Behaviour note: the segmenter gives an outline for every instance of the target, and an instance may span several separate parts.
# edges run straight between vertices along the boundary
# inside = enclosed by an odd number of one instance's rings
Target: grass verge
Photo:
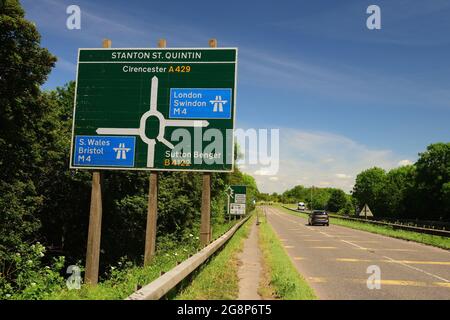
[[[134,292],[139,287],[146,285],[159,277],[162,272],[166,272],[175,267],[177,263],[187,259],[189,255],[193,254],[197,251],[198,243],[193,239],[192,243],[186,243],[177,245],[175,249],[157,252],[152,263],[148,267],[134,266],[122,266],[112,267],[108,275],[108,279],[100,283],[94,287],[82,284],[81,289],[77,290],[62,289],[42,297],[42,299],[55,300],[119,300],[124,299]],[[232,221],[213,225],[213,239],[217,239],[224,233],[230,229],[236,222]]]
[[[244,240],[247,238],[251,225],[254,221],[254,217],[251,217],[234,235],[228,242],[221,251],[212,257],[209,262],[202,267],[194,276],[191,282],[174,297],[174,299],[187,300],[223,300],[236,299],[239,293],[238,262],[238,253],[242,251]]]
[[[360,230],[378,234],[400,239],[417,242],[449,250],[450,248],[450,238],[440,236],[421,233],[412,231],[395,229],[389,226],[374,225],[369,223],[362,222],[342,219],[330,217],[330,223],[332,224]],[[290,214],[295,215],[302,217],[307,218],[307,214],[295,212],[287,209],[281,206],[278,207]]]
[[[262,296],[271,295],[278,299],[289,300],[311,300],[316,299],[313,289],[309,286],[304,278],[300,275],[290,259],[281,242],[268,222],[264,218],[260,218],[259,233],[259,242],[263,258],[265,274],[269,281],[269,288],[265,287],[260,289]]]

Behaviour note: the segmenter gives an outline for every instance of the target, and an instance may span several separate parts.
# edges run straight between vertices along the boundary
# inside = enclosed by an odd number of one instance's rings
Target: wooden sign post
[[[92,178],[92,186],[91,197],[90,212],[87,247],[85,271],[85,284],[97,285],[98,281],[99,265],[100,253],[101,233],[102,211],[101,171],[93,171]],[[111,40],[108,39],[104,39],[102,44],[103,48],[110,48],[112,44]]]
[[[155,254],[156,243],[157,221],[157,209],[158,203],[157,199],[158,193],[158,171],[150,171],[149,184],[148,209],[147,216],[146,237],[145,241],[144,266],[146,266],[150,264]],[[158,48],[166,48],[167,44],[165,39],[160,39],[158,42]]]
[[[200,239],[201,245],[205,246],[209,244],[211,240],[212,236],[211,223],[211,211],[210,213],[211,207],[211,172],[206,172],[208,173],[203,173],[202,190],[201,216]],[[217,39],[209,39],[209,46],[213,48],[217,47]]]

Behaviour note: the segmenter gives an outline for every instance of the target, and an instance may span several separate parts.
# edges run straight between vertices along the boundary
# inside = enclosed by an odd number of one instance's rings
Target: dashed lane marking
[[[450,281],[437,275],[433,274],[421,269],[401,262],[391,258],[387,256],[383,256],[383,258],[387,259],[392,262],[397,263],[403,266],[414,270],[430,276],[440,280],[441,281],[446,283],[450,283]],[[370,249],[365,248],[346,240],[341,240],[341,241],[351,245],[357,247],[361,249],[370,250]]]
[[[327,279],[320,277],[308,277],[308,279],[310,282],[317,283],[323,283],[327,282]]]
[[[421,269],[401,262],[391,258],[387,256],[383,256],[383,258],[389,259],[388,260],[401,265],[417,271],[428,275],[446,283],[450,283],[450,280],[448,280],[444,278],[437,275],[433,274]]]
[[[392,279],[382,279],[380,280],[375,280],[374,283],[383,286],[394,286],[417,287],[437,287],[450,288],[450,284],[445,282],[431,282],[431,283],[419,281],[404,280]],[[342,281],[342,280],[350,282],[363,284],[367,284],[367,279],[333,279],[321,277],[307,277],[308,281],[312,283],[325,283],[331,281],[329,280],[336,281]]]
[[[318,246],[320,247],[311,247],[309,248],[318,249],[338,249],[335,247],[328,247],[324,246],[322,247]]]
[[[394,248],[357,248],[361,250],[374,251],[388,251],[405,252],[416,252],[417,250],[408,249]]]
[[[440,287],[443,287],[450,288],[450,283],[444,282],[434,282],[434,284]]]
[[[332,237],[332,236],[324,232],[318,232],[326,236],[327,237]]]
[[[336,258],[336,261],[341,262],[374,262],[395,263],[411,264],[428,265],[450,265],[450,262],[446,261],[422,261],[402,260],[374,260],[364,259],[344,258]]]
[[[336,258],[336,261],[341,262],[372,262],[372,260],[365,259],[361,259],[345,258]]]
[[[353,242],[364,243],[379,243],[379,241],[373,240],[352,240]]]
[[[387,260],[390,262],[400,263],[409,264],[416,264],[435,265],[450,265],[450,262],[448,261],[419,261],[401,260],[393,260],[395,261]]]
[[[385,285],[390,286],[406,286],[423,287],[432,286],[432,284],[423,282],[406,280],[396,280],[386,279],[382,279],[380,280],[376,280],[375,279],[374,284],[380,284],[381,286]],[[367,279],[353,279],[350,281],[367,284]]]

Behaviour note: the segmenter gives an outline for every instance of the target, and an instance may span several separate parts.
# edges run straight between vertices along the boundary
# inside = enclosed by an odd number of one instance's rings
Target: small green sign
[[[237,48],[165,49],[79,49],[70,167],[80,169],[158,170],[176,171],[232,171],[234,164],[234,131],[237,55]]]
[[[227,191],[229,198],[229,214],[234,215],[244,215],[246,212],[246,186],[240,185],[236,185],[232,186],[229,186]]]

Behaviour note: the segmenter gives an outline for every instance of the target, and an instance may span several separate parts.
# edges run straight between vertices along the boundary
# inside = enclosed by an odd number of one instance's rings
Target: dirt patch
[[[258,290],[260,286],[260,281],[262,272],[261,257],[258,240],[258,228],[254,222],[248,237],[245,241],[243,251],[240,253],[239,258],[241,264],[238,271],[239,283],[239,291],[238,300],[261,300],[262,298],[259,293]]]

